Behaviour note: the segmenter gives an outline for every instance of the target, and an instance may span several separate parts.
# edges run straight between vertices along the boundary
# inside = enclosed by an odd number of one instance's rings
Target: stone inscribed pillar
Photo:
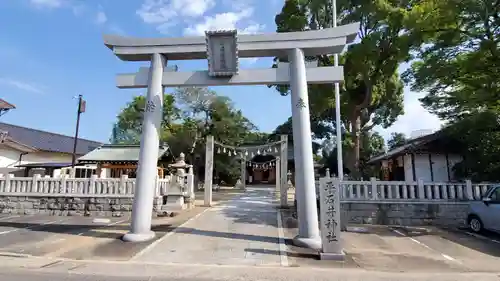
[[[288,181],[287,177],[288,169],[288,135],[281,135],[280,138],[281,142],[280,147],[280,155],[279,159],[280,165],[279,164],[280,172],[280,207],[288,207]]]
[[[294,151],[295,175],[295,189],[297,201],[297,209],[299,229],[298,236],[293,239],[296,246],[305,247],[315,249],[321,249],[321,241],[319,230],[316,197],[313,157],[308,91],[304,53],[301,49],[296,48],[289,51],[288,57],[290,62],[290,79],[292,114],[293,139]]]
[[[246,158],[247,157],[243,156],[241,158],[241,164],[240,162],[241,168],[241,179],[240,177],[241,183],[241,187],[239,188],[246,189]]]
[[[205,159],[206,157],[205,172],[204,195],[204,205],[208,207],[212,205],[212,193],[213,173],[214,151],[214,137],[212,136],[207,136],[206,143],[206,152]]]
[[[153,203],[156,187],[157,168],[159,144],[159,135],[161,132],[161,125],[163,110],[163,92],[162,81],[165,62],[164,56],[160,54],[153,54],[151,60],[151,65],[149,71],[149,82],[146,98],[143,121],[136,181],[136,186],[133,203],[131,227],[131,231],[123,236],[123,241],[137,242],[146,241],[154,238],[155,234],[151,230],[151,226]]]
[[[342,246],[340,238],[341,232],[341,223],[340,194],[340,180],[337,178],[325,178],[320,178],[320,211],[321,227],[322,249],[320,256],[321,259],[330,260],[343,260],[345,255]]]
[[[275,161],[275,188],[276,196],[279,194],[281,199],[281,197],[281,186],[280,165],[280,159],[282,159],[278,156]],[[280,198],[280,206],[281,204],[281,200]]]

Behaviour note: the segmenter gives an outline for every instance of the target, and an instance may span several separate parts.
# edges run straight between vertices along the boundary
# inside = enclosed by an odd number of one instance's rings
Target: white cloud
[[[63,0],[30,0],[30,3],[38,7],[55,8],[57,8],[62,7],[65,1]]]
[[[39,94],[43,94],[44,92],[44,87],[30,83],[23,81],[13,79],[9,78],[0,78],[0,84],[6,85],[20,90]]]
[[[108,25],[108,28],[110,32],[121,35],[126,35],[126,32],[118,25],[114,23],[112,23]]]
[[[405,114],[399,117],[395,123],[391,127],[384,129],[380,127],[375,129],[387,140],[392,132],[399,132],[403,133],[409,138],[415,131],[422,130],[436,131],[445,123],[436,116],[430,113],[425,109],[422,106],[418,99],[424,97],[426,93],[418,93],[412,92],[408,89],[405,89],[404,106]]]
[[[188,17],[195,18],[204,15],[209,10],[215,6],[215,0],[146,0],[142,5],[140,9],[135,12],[142,18],[145,23],[163,24],[172,20],[178,17]]]
[[[242,30],[237,31],[242,34],[255,34],[261,32],[265,27],[265,25],[255,23],[248,26]],[[243,58],[239,61],[243,64],[251,65],[257,62],[259,58]]]
[[[184,35],[204,35],[205,31],[210,30],[225,30],[238,29],[237,27],[238,23],[245,19],[248,19],[253,13],[253,9],[248,8],[238,12],[231,12],[221,13],[210,16],[205,17],[203,21],[194,25],[188,27],[184,29]],[[256,33],[261,26],[262,25],[254,24],[238,30],[243,33]]]
[[[246,33],[255,33],[262,29],[262,25],[249,23],[248,21],[253,14],[253,9],[251,5],[255,0],[145,0],[136,13],[145,23],[155,25],[157,30],[161,33],[166,34],[170,33],[172,28],[176,26],[176,32],[180,26],[184,35],[203,35],[206,30],[211,30],[222,29],[226,30],[231,29],[237,29],[241,32]],[[208,14],[213,8],[217,8],[219,12],[215,14]]]
[[[96,15],[95,23],[96,22],[98,24],[105,24],[108,20],[106,14],[103,12],[105,11],[99,10]]]
[[[82,4],[77,4],[71,7],[71,8],[75,16],[80,16],[84,14],[86,12],[87,8]]]

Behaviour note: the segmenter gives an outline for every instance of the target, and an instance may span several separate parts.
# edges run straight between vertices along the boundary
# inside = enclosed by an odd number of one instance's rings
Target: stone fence
[[[411,226],[442,225],[457,227],[465,226],[469,208],[469,202],[482,199],[493,184],[489,183],[473,183],[469,181],[458,183],[422,182],[378,181],[374,179],[367,181],[340,181],[335,178],[322,178],[318,184],[318,191],[326,190],[326,194],[330,194],[330,190],[334,189],[340,203],[341,223],[374,224]],[[319,198],[318,200],[322,216],[327,216],[327,212],[331,212],[334,202],[329,198]]]
[[[378,202],[341,202],[341,223],[389,225],[394,226],[420,226],[431,225],[457,227],[465,227],[469,209],[469,203],[465,202],[424,202],[420,201],[408,202],[390,202],[386,201]]]
[[[363,201],[368,200],[403,200],[406,202],[409,200],[426,201],[430,200],[461,201],[481,200],[491,186],[496,184],[490,183],[473,183],[469,180],[462,182],[451,183],[447,182],[425,182],[420,180],[415,182],[395,181],[379,181],[373,178],[369,181],[340,181],[340,200],[345,201],[359,200]],[[319,180],[316,184],[319,189]]]
[[[122,216],[130,213],[132,209],[132,204],[136,186],[135,179],[129,179],[125,174],[120,178],[97,178],[96,174],[89,178],[70,178],[63,176],[58,178],[42,177],[38,174],[31,177],[14,177],[8,175],[0,179],[0,213],[23,214],[32,214],[41,213],[53,215],[73,215]],[[179,176],[169,176],[164,179],[157,178],[155,186],[155,194],[153,208],[153,214],[158,214],[167,211],[179,210],[193,206],[194,202],[194,175],[190,173]]]

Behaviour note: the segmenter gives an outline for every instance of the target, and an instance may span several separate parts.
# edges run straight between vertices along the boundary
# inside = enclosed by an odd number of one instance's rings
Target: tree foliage
[[[110,142],[117,144],[139,144],[142,130],[142,123],[144,110],[146,101],[145,97],[141,95],[142,96],[135,96],[122,110],[117,117],[117,121],[114,125]],[[160,138],[160,141],[165,141],[168,136],[172,133],[172,123],[179,118],[180,111],[175,105],[175,100],[173,96],[166,94],[164,96],[164,100],[162,124],[162,130]]]
[[[406,71],[404,77],[414,90],[427,92],[426,96],[421,99],[423,106],[449,123],[447,131],[464,143],[464,161],[455,166],[456,172],[463,177],[471,177],[476,180],[500,180],[498,161],[500,154],[499,122],[500,106],[500,2],[496,0],[491,1],[475,0],[425,0],[420,11],[408,24],[408,32],[421,39],[424,44],[423,48],[415,50],[415,61],[410,69]]]
[[[241,111],[234,108],[229,98],[221,96],[206,88],[188,88],[176,89],[173,94],[165,94],[164,99],[163,118],[162,122],[161,141],[169,145],[172,153],[177,157],[181,152],[186,154],[187,161],[194,165],[194,171],[201,180],[203,176],[205,155],[205,137],[212,134],[217,141],[230,145],[237,146],[249,139],[255,138],[256,127],[244,116]],[[141,131],[141,127],[145,103],[145,97],[137,96],[121,111],[114,126],[111,142],[116,143],[138,144]],[[239,177],[239,165],[235,164],[234,159],[222,154],[215,154],[214,159],[214,173],[220,179],[232,184]]]
[[[403,111],[403,82],[399,79],[398,68],[399,64],[410,59],[410,51],[417,42],[411,33],[405,33],[405,24],[408,19],[412,18],[414,1],[398,1],[384,0],[374,1],[364,0],[352,1],[342,0],[337,2],[337,10],[339,25],[357,22],[361,23],[360,29],[358,33],[358,42],[350,46],[347,51],[342,57],[340,63],[344,65],[345,81],[342,86],[341,93],[341,115],[343,132],[349,141],[348,166],[353,170],[359,171],[362,146],[364,142],[361,138],[375,126],[379,125],[385,128],[389,127]],[[286,1],[280,14],[275,17],[278,32],[310,30],[329,28],[332,24],[332,11],[331,0],[291,0]],[[309,85],[309,91],[312,120],[328,128],[327,135],[331,135],[335,130],[334,92],[332,85]],[[333,56],[323,55],[311,59],[316,59],[321,66],[333,65]],[[278,86],[277,90],[282,94],[288,94],[288,87]]]
[[[413,90],[420,91],[429,92],[422,100],[424,106],[444,120],[453,121],[459,120],[488,110],[499,111],[500,103],[499,95],[500,91],[500,41],[500,3],[496,1],[468,0],[428,0],[418,16],[410,24],[411,31],[417,37],[421,37],[425,44],[424,48],[416,52],[416,59],[411,68],[405,74],[405,80],[411,84]]]
[[[403,133],[393,132],[387,142],[388,148],[391,150],[395,148],[405,144],[407,140],[407,138],[405,134]]]

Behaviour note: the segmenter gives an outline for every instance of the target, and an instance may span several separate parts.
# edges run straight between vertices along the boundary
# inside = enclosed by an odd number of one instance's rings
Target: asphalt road
[[[166,273],[162,275],[146,276],[115,276],[74,274],[59,272],[14,271],[10,272],[3,270],[0,274],[0,280],[45,281],[221,281],[225,280],[236,281],[309,281],[357,281],[361,280],[372,281],[425,281],[429,280],[452,281],[468,281],[472,280],[479,281],[498,281],[500,278],[495,274],[455,274],[447,275],[400,273],[392,274],[376,272],[351,271],[347,272],[343,271],[323,271],[319,272],[312,269],[303,270],[299,269],[270,269],[274,272],[271,274],[264,269],[260,271],[242,269],[240,274],[234,273],[229,275],[217,276],[217,272],[222,269],[214,268],[210,270],[205,269],[199,276],[174,274]]]
[[[147,276],[143,277],[124,277],[96,275],[85,275],[77,274],[61,273],[57,273],[23,272],[2,272],[0,275],[0,280],[38,281],[168,281],[175,281],[179,280],[186,281],[210,281],[207,279],[181,279],[169,277],[168,276],[162,277],[151,277]]]

